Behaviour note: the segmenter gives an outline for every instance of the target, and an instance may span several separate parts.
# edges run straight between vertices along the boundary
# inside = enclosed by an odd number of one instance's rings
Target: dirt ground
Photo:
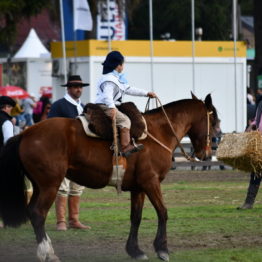
[[[60,257],[63,262],[92,261],[100,262],[105,261],[109,262],[126,261],[134,261],[126,257],[125,249],[125,245],[127,234],[121,239],[117,239],[113,241],[109,241],[108,239],[101,239],[97,238],[94,242],[88,243],[81,241],[74,241],[73,246],[71,241],[67,239],[59,238],[52,239],[56,254]],[[173,250],[201,248],[224,247],[229,245],[233,247],[245,242],[245,246],[260,245],[262,245],[262,237],[253,238],[247,235],[243,236],[233,236],[220,234],[222,235],[210,236],[208,240],[204,237],[203,239],[189,239],[185,238],[181,239],[176,236],[170,242],[170,249]],[[1,230],[5,230],[0,228],[0,262],[36,262],[36,247],[34,235],[27,237],[17,240],[15,234],[13,241],[8,245],[1,243]],[[217,170],[209,171],[194,171],[193,175],[191,171],[176,171],[174,170],[169,173],[164,182],[165,183],[184,181],[246,181],[248,184],[249,175],[241,172],[229,172]],[[150,258],[155,258],[152,246],[152,238],[143,240],[141,244],[142,249],[148,250],[152,250],[151,254],[147,252]],[[149,260],[153,262],[158,260]],[[98,256],[98,260],[94,258]],[[9,233],[12,234],[13,230]]]

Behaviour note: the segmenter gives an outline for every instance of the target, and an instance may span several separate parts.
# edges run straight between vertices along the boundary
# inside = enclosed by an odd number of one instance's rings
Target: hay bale
[[[243,171],[249,172],[262,173],[262,134],[258,131],[250,131],[252,132],[226,134],[223,136],[221,141],[217,149],[216,154],[217,159],[233,167]]]

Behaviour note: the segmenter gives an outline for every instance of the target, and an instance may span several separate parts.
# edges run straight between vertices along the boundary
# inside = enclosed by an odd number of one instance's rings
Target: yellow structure
[[[105,56],[108,52],[108,41],[90,40],[85,40],[76,42],[70,41],[66,42],[66,57],[76,57],[99,56]],[[234,57],[234,42],[230,41],[195,41],[195,57]],[[192,41],[153,41],[154,55],[156,57],[192,57]],[[129,41],[111,41],[112,50],[116,50],[122,52],[126,56],[135,56],[146,57],[150,56],[150,41],[127,40]],[[53,42],[51,46],[52,58],[62,58],[62,46],[61,42]],[[244,42],[236,42],[236,57],[246,57],[246,47]]]

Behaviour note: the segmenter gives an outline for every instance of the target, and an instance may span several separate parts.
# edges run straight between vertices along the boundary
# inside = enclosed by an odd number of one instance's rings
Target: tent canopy
[[[14,58],[50,58],[50,53],[42,43],[38,36],[33,28],[32,28],[26,39],[21,47],[14,56]]]

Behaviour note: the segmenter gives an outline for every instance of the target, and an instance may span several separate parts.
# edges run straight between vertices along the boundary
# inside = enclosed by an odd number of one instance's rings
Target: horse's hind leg
[[[45,222],[48,211],[55,199],[57,191],[57,188],[46,188],[39,191],[35,186],[34,188],[34,192],[28,208],[29,214],[30,219],[35,232],[36,238],[38,245],[37,252],[37,256],[41,262],[60,262],[59,258],[55,254],[49,237],[45,231]]]
[[[126,245],[126,250],[129,255],[133,258],[140,260],[148,260],[148,258],[145,253],[141,250],[140,249],[138,245],[138,230],[141,222],[143,205],[144,205],[145,194],[143,193],[131,192],[131,213],[130,217],[131,221],[131,226],[129,236]]]

